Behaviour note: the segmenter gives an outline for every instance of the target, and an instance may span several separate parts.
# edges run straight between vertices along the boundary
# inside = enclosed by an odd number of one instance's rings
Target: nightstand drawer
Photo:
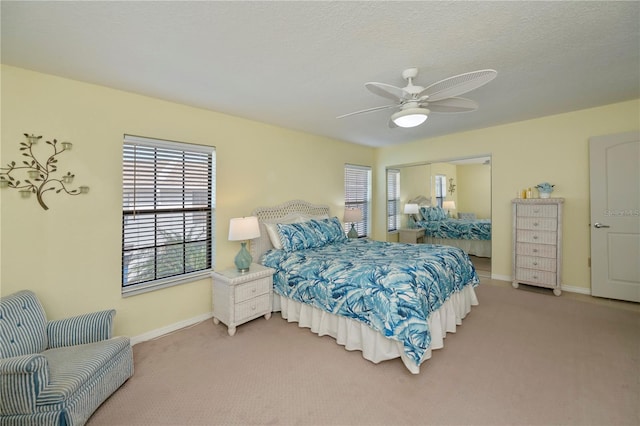
[[[527,243],[517,243],[516,248],[516,252],[518,255],[533,256],[540,257],[551,258],[555,260],[557,256],[557,247],[554,245],[537,244]]]
[[[556,232],[541,231],[527,230],[518,230],[516,238],[517,242],[521,242],[541,244],[556,244],[557,240],[557,236]]]
[[[552,272],[556,272],[556,259],[548,258],[537,257],[527,256],[517,256],[517,266],[520,268],[525,268]]]
[[[517,228],[520,229],[537,230],[556,231],[557,227],[557,220],[553,218],[543,218],[521,217],[517,217]]]
[[[235,322],[240,323],[251,318],[263,315],[271,310],[271,306],[269,294],[264,294],[255,298],[236,304],[235,309]]]
[[[257,279],[257,280],[234,286],[235,296],[235,302],[238,303],[253,298],[262,294],[269,293],[271,289],[272,285],[272,279],[270,275],[269,277]]]
[[[552,287],[556,287],[556,275],[554,272],[540,271],[536,270],[524,269],[519,268],[517,271],[516,278],[519,282],[528,283],[526,282]]]
[[[556,205],[537,205],[519,205],[517,208],[517,214],[519,218],[524,216],[531,217],[545,217],[556,218],[558,215],[558,209]]]

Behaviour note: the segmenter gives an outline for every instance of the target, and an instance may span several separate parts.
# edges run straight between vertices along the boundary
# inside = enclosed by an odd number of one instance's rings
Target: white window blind
[[[387,227],[388,231],[395,231],[399,229],[400,225],[400,171],[396,169],[387,169]]]
[[[200,278],[211,270],[214,256],[213,231],[215,220],[215,148],[125,135],[123,149],[122,260],[122,293],[133,293],[180,283]]]
[[[353,223],[358,233],[358,237],[365,237],[369,235],[370,211],[371,177],[371,168],[367,166],[362,166],[347,164],[345,166],[345,208],[357,208],[361,210],[363,214],[363,221]]]
[[[436,202],[437,206],[442,207],[444,199],[446,196],[446,175],[436,175],[435,184]]]

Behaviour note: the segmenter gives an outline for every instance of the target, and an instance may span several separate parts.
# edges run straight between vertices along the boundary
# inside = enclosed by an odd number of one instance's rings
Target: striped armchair
[[[46,321],[44,309],[33,292],[24,290],[2,298],[0,304],[0,425],[83,425],[97,408],[133,374],[133,357],[129,337],[111,337],[115,310],[107,310],[54,321]]]

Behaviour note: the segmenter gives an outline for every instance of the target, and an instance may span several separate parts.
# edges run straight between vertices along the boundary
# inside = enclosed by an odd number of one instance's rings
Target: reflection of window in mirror
[[[439,174],[435,176],[435,186],[436,202],[437,206],[442,207],[445,196],[446,198],[447,186],[447,180],[446,175],[439,175]]]
[[[387,229],[389,232],[398,230],[400,226],[400,170],[394,169],[387,169]]]

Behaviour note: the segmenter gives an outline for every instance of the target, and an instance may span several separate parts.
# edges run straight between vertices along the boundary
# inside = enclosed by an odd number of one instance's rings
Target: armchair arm
[[[96,342],[109,339],[111,338],[113,321],[116,311],[112,309],[91,313],[85,314],[70,318],[50,321],[47,325],[47,331],[49,348],[63,347]]]
[[[49,372],[47,360],[42,354],[30,354],[11,358],[0,359],[0,412],[4,414],[27,414],[35,411],[37,398],[40,393],[48,383],[49,379]]]

